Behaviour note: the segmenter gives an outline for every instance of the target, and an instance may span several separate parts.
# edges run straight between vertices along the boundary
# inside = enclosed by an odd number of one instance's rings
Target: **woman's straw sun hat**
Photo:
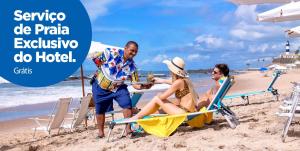
[[[168,67],[171,72],[179,76],[184,77],[188,77],[188,75],[186,71],[184,69],[185,65],[184,60],[179,57],[176,57],[171,60],[164,60],[163,63],[165,63]]]

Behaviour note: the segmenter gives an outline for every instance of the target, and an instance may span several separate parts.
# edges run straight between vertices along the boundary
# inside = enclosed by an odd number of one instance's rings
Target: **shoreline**
[[[10,121],[11,120],[15,120],[32,117],[43,116],[50,114],[57,100],[54,101],[42,103],[32,104],[21,105],[12,107],[8,107],[0,108],[0,122]],[[196,92],[201,93],[205,91],[211,82],[212,81],[209,81],[207,77],[193,81],[196,83],[198,83],[196,87]],[[144,103],[148,101],[160,91],[156,92],[153,92],[144,94],[139,102],[143,102],[139,104]],[[78,105],[78,98],[74,98],[73,103],[72,101],[71,105]],[[119,109],[119,107],[116,102],[115,104],[114,102],[114,107],[115,109]]]

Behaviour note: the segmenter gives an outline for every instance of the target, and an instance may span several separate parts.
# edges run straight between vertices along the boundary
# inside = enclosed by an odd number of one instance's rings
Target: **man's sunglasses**
[[[219,74],[219,72],[215,71],[213,71],[213,74]]]

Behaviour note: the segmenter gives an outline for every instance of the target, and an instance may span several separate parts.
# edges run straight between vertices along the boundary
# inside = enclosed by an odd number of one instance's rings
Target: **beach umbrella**
[[[282,70],[287,70],[287,68],[283,66],[277,65],[279,66],[275,67],[275,69]]]
[[[239,5],[249,5],[258,4],[273,3],[288,3],[294,1],[300,1],[298,0],[229,0],[233,3]]]
[[[82,92],[83,98],[85,96],[85,92],[84,83],[84,79],[83,75],[84,77],[83,72],[83,67],[81,64],[80,69],[80,73],[82,85]]]
[[[271,65],[267,67],[271,69],[273,68],[275,68],[280,65],[274,64]]]
[[[91,59],[93,55],[93,54],[105,49],[109,48],[114,49],[112,48],[119,49],[125,49],[117,46],[114,46],[108,45],[98,42],[94,42],[94,40],[91,44],[90,49],[88,53],[88,59]]]
[[[269,69],[265,67],[263,67],[258,70],[263,71],[267,71]]]
[[[300,2],[291,2],[291,3],[281,6],[265,12],[261,13],[257,15],[257,20],[263,22],[277,22],[288,21],[299,20],[300,18]]]
[[[292,38],[296,37],[300,37],[300,26],[293,28],[286,31],[287,35]]]

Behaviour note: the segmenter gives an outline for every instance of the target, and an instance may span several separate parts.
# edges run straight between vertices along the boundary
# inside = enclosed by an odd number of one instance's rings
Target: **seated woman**
[[[198,98],[198,96],[193,87],[191,82],[188,78],[187,72],[183,69],[185,65],[184,60],[178,57],[174,57],[171,61],[167,60],[163,61],[168,67],[171,72],[172,78],[171,80],[162,79],[160,78],[156,78],[154,79],[154,83],[164,83],[169,84],[171,85],[169,89],[168,89],[164,92],[163,93],[156,96],[146,105],[142,108],[140,112],[131,118],[132,120],[143,118],[144,116],[152,114],[156,112],[161,108],[165,113],[172,115],[176,114],[180,114],[188,112],[195,112],[196,110],[196,102]],[[176,100],[173,102],[169,101],[168,98],[175,93]]]
[[[203,107],[208,107],[208,106],[212,100],[214,96],[217,92],[220,87],[220,86],[222,82],[222,78],[224,77],[228,77],[229,75],[229,69],[227,65],[225,64],[216,64],[212,72],[212,76],[211,78],[215,81],[215,85],[210,88],[204,95],[205,96],[201,97],[197,105],[197,110],[199,110]]]

